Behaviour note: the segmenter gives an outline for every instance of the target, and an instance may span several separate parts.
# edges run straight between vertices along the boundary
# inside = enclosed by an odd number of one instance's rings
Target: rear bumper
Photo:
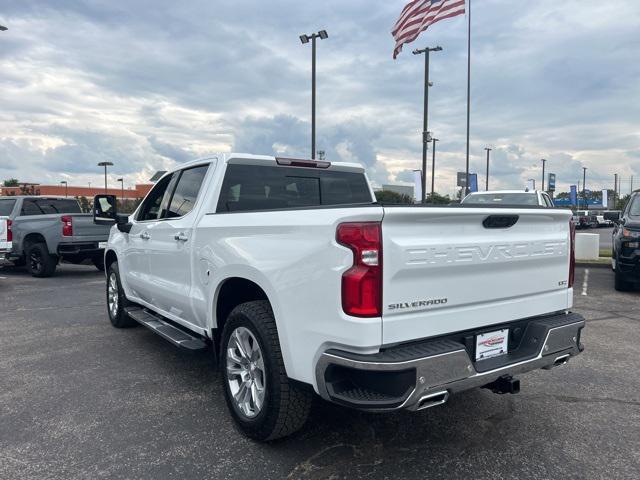
[[[320,395],[327,400],[347,406],[365,410],[382,411],[401,409],[417,410],[446,402],[450,394],[492,383],[502,377],[506,377],[541,368],[548,369],[565,363],[571,357],[579,354],[583,349],[580,340],[581,331],[585,324],[583,317],[573,313],[564,313],[503,325],[492,326],[489,330],[509,328],[511,333],[516,328],[523,329],[514,348],[510,345],[508,354],[474,362],[475,355],[473,351],[475,334],[488,331],[485,329],[395,346],[372,355],[355,354],[335,349],[327,350],[321,355],[316,367],[316,379]]]
[[[83,255],[88,257],[95,255],[99,255],[103,253],[105,249],[99,248],[99,242],[76,242],[72,243],[71,242],[67,243],[61,243],[58,245],[57,254],[61,256],[78,255]]]

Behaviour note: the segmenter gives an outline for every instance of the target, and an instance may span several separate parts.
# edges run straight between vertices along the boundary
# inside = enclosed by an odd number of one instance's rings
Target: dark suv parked
[[[621,291],[627,291],[637,286],[640,282],[640,192],[634,192],[621,213],[617,212],[611,212],[611,214],[605,214],[605,218],[609,218],[614,220],[612,265],[615,272],[615,289]]]

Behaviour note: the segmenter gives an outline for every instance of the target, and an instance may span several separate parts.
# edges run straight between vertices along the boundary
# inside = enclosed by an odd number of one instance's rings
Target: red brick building
[[[75,186],[69,185],[66,188],[64,184],[56,185],[44,185],[29,183],[21,183],[19,187],[0,187],[0,196],[27,195],[57,196],[80,197],[84,196],[88,199],[92,198],[96,195],[105,193],[105,188]],[[124,191],[119,188],[108,188],[106,193],[133,200],[143,198],[153,186],[153,184],[136,184],[134,188],[125,188]]]

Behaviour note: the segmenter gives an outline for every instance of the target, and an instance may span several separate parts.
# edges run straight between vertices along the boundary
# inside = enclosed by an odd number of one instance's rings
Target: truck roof
[[[206,161],[215,159],[227,163],[233,162],[234,163],[245,163],[242,161],[247,161],[251,164],[274,164],[279,159],[326,162],[330,163],[330,168],[344,170],[354,170],[364,172],[364,168],[361,164],[353,162],[337,162],[326,160],[313,160],[306,158],[298,157],[294,158],[290,157],[279,157],[267,155],[259,155],[233,152],[231,153],[222,153],[214,154],[182,163],[169,170],[167,174],[193,165],[197,165]]]
[[[473,192],[469,194],[479,195],[494,194],[498,193],[499,194],[507,194],[516,193],[521,194],[523,193],[536,194],[540,191],[536,190],[526,190],[522,189],[524,190],[497,190],[483,191]]]

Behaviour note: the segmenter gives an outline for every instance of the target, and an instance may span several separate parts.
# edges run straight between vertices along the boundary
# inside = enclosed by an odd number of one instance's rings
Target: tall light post
[[[97,165],[104,167],[104,181],[105,195],[107,192],[107,168],[108,166],[112,166],[115,165],[111,162],[101,162]]]
[[[425,54],[425,67],[424,90],[423,123],[423,131],[422,138],[423,142],[422,161],[422,203],[426,203],[426,180],[427,158],[427,149],[429,140],[428,123],[428,114],[429,80],[429,64],[430,52],[434,52],[441,51],[443,47],[437,46],[432,48],[428,47],[421,49],[417,49],[412,52],[415,55]]]
[[[439,140],[438,138],[432,137],[432,167],[431,188],[431,201],[433,202],[434,197],[435,181],[435,170],[436,148],[436,144]]]
[[[542,160],[541,158],[542,166],[542,191],[545,191],[545,165],[547,160],[543,158]]]
[[[534,179],[529,179],[527,180],[533,183],[533,189],[535,192],[536,188],[536,180]]]
[[[299,37],[302,44],[307,44],[311,39],[312,47],[312,114],[311,112],[312,121],[311,158],[315,160],[316,152],[315,146],[316,128],[316,38],[324,39],[328,38],[327,30],[320,30],[319,32],[308,35],[304,34]]]
[[[60,183],[65,185],[65,198],[68,197],[68,182],[66,181],[61,181]]]
[[[487,151],[486,158],[486,191],[490,190],[489,189],[489,174],[490,156],[490,152],[492,149],[488,147],[485,147],[486,153]]]
[[[118,178],[117,181],[121,183],[121,201],[124,201],[124,179],[122,178]]]
[[[582,167],[583,169],[583,201],[585,210],[587,209],[588,205],[587,206],[586,191],[586,175],[587,167]]]

